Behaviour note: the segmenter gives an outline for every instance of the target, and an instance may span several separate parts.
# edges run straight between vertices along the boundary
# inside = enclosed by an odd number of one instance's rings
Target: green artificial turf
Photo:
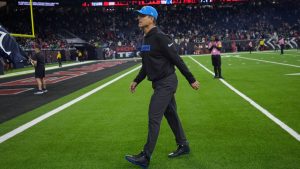
[[[169,159],[166,155],[176,148],[174,137],[164,118],[162,122],[159,139],[151,160],[150,168],[157,169],[277,169],[300,169],[300,143],[284,130],[239,96],[189,58],[183,58],[194,75],[201,83],[200,91],[194,91],[181,74],[177,71],[179,83],[176,95],[178,112],[190,144],[191,154],[175,159]],[[41,169],[55,168],[70,169],[84,168],[93,169],[129,169],[139,168],[127,162],[124,158],[124,154],[132,154],[140,152],[146,140],[147,132],[147,110],[152,91],[150,82],[144,80],[138,87],[136,93],[132,94],[128,90],[130,83],[137,73],[137,71],[40,123],[20,134],[0,144],[0,168],[15,169]],[[299,92],[300,76],[288,76],[284,74],[300,72],[298,68],[254,61],[233,57],[223,57],[222,61],[223,75],[228,83],[249,97],[296,131],[300,132]],[[0,130],[2,134],[56,107],[87,92],[125,72],[120,73],[39,108],[0,125]],[[255,54],[238,54],[241,56],[279,62],[284,60],[260,53]],[[195,59],[212,71],[210,56],[194,56]],[[300,65],[298,52],[290,52],[291,56],[287,56],[289,64]]]

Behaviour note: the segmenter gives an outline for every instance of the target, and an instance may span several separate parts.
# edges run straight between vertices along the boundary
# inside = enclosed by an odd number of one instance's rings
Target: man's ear
[[[156,21],[154,17],[151,17],[154,24],[156,25]]]

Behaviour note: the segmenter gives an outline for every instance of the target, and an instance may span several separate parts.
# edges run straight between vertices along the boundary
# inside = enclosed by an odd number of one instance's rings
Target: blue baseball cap
[[[155,20],[157,20],[158,14],[157,10],[153,7],[151,6],[145,6],[143,7],[139,10],[135,11],[140,14],[147,15],[151,16],[155,18]]]

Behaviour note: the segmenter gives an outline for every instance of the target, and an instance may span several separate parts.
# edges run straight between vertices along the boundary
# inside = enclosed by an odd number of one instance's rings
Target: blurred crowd
[[[269,38],[273,36],[295,37],[299,36],[300,24],[300,7],[298,3],[290,3],[291,1],[281,4],[261,1],[263,2],[240,3],[221,5],[172,5],[156,6],[159,13],[158,24],[163,31],[171,36],[180,47],[185,50],[180,53],[190,53],[195,49],[195,45],[201,43],[206,43],[212,35],[217,35],[221,41],[246,40],[265,38]],[[137,26],[136,16],[134,12],[139,6],[133,8],[123,7],[115,8],[111,7],[107,8],[95,7],[84,8],[64,7],[34,7],[36,31],[39,43],[43,44],[43,48],[59,48],[68,47],[66,42],[61,34],[62,31],[67,31],[97,47],[111,47],[127,45],[138,47],[141,42],[142,33]],[[9,31],[31,33],[30,27],[30,22],[24,22],[24,18],[17,16],[28,16],[28,21],[30,21],[29,14],[29,10],[22,7],[18,7],[13,12],[9,12],[8,16],[1,15],[0,19]],[[34,40],[20,38],[18,40],[23,48],[30,48]],[[13,23],[4,18],[17,18]]]

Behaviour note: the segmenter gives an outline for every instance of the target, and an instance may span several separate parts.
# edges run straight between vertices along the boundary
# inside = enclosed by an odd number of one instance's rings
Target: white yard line
[[[233,91],[248,102],[254,107],[258,110],[265,115],[274,122],[287,132],[297,140],[300,141],[300,135],[294,130],[281,121],[273,115],[267,110],[255,102],[250,98],[244,94],[239,91],[231,85],[224,80],[225,79],[220,79],[220,80],[222,83]],[[215,74],[199,62],[193,58],[192,57],[188,57],[196,63],[201,67],[211,74],[213,75]]]
[[[42,121],[63,110],[80,101],[99,91],[117,81],[128,75],[133,72],[139,69],[142,66],[139,66],[131,70],[104,84],[82,95],[75,99],[70,101],[67,103],[48,112],[25,124],[5,134],[0,137],[0,144],[9,139],[20,133],[21,133],[26,130]]]
[[[295,76],[299,76],[300,74],[300,73],[293,73],[291,74],[287,74],[285,75]]]
[[[300,68],[300,66],[298,65],[287,64],[283,63],[270,61],[258,59],[249,58],[245,57],[237,56],[231,56],[234,57],[244,59],[258,61],[267,63],[271,63],[281,65],[287,66]]]
[[[300,53],[298,53],[298,55],[296,53],[292,54],[290,52],[288,53],[284,53],[283,55],[279,55],[281,54],[279,53],[274,52],[274,53],[269,52],[265,52],[261,54],[271,55],[274,55],[275,54],[279,56],[283,57],[287,55],[291,56],[300,56]]]
[[[278,53],[274,52],[272,53],[273,50],[268,50],[266,51],[252,51],[252,54],[280,54],[277,52]],[[244,51],[240,52],[232,52],[224,53],[220,54],[223,56],[224,55],[229,55],[244,54],[250,54],[249,51]],[[200,56],[209,56],[211,55],[209,52],[208,54],[192,55],[182,55],[182,57],[197,56],[195,57]],[[284,51],[287,52],[294,52],[297,50],[286,50],[288,51]],[[293,55],[294,57],[294,54],[286,54],[289,55]]]

